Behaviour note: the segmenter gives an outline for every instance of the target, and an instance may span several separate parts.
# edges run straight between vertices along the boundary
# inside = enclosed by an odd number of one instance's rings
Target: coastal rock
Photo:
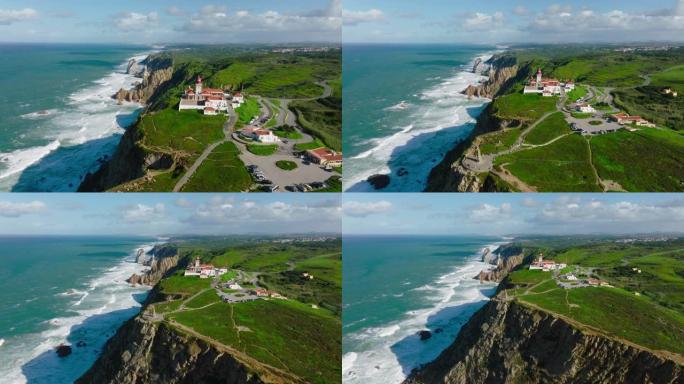
[[[497,265],[495,269],[480,272],[475,278],[480,280],[482,282],[488,281],[497,282],[501,281],[508,273],[524,262],[525,258],[524,249],[517,245],[511,244],[509,245],[501,246],[487,257],[489,263]]]
[[[144,249],[140,248],[141,249],[138,249],[136,257],[136,263],[139,264],[145,265],[148,261],[149,257],[145,254]]]
[[[389,175],[386,175],[379,174],[371,176],[367,179],[367,182],[371,184],[375,190],[380,190],[385,188],[389,185],[391,180]]]
[[[426,330],[422,330],[418,332],[418,336],[419,335],[421,341],[425,341],[431,338],[432,337],[432,333],[430,331]]]
[[[68,345],[62,344],[55,348],[56,354],[61,358],[63,358],[69,356],[72,352],[72,347]]]
[[[520,305],[516,302],[495,298],[484,306],[464,325],[456,339],[436,360],[416,370],[405,380],[404,384],[564,383],[592,383],[605,384],[628,383],[679,383],[684,381],[684,367],[664,354],[641,349],[592,332],[579,329],[562,319],[545,312]]]
[[[490,66],[489,61],[483,60],[484,59],[477,57],[479,58],[474,59],[472,72],[476,74],[485,75],[489,72]]]
[[[143,75],[143,81],[130,90],[121,89],[113,96],[117,101],[121,102],[125,101],[130,102],[134,102],[145,103],[162,84],[170,80],[173,74],[173,67],[168,67],[150,72],[145,71]]]
[[[144,62],[138,62],[134,59],[133,58],[128,61],[126,73],[137,77],[141,77],[145,74],[146,66],[142,63]]]
[[[152,256],[151,257],[149,262],[150,270],[140,275],[134,274],[126,281],[133,285],[153,285],[163,278],[165,274],[177,265],[179,260],[176,247],[172,245],[162,245],[160,246],[156,246],[147,254]]]
[[[104,384],[179,383],[216,383],[239,384],[285,383],[294,383],[295,381],[280,380],[265,368],[248,366],[230,350],[173,329],[164,323],[157,323],[144,319],[147,315],[143,313],[125,323],[105,345],[102,352],[92,367],[74,383],[81,384],[99,383]]]

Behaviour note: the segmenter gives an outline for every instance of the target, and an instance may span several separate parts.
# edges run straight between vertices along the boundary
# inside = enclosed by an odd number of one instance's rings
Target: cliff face
[[[494,269],[486,271],[481,271],[475,278],[481,281],[490,281],[499,282],[511,271],[524,262],[525,256],[524,249],[517,245],[505,245],[492,252],[483,255],[483,261],[496,266]]]
[[[108,341],[97,361],[76,383],[81,384],[99,383],[104,384],[138,384],[157,383],[180,384],[218,383],[223,384],[263,384],[262,380],[241,363],[229,354],[201,340],[172,329],[162,323],[155,323],[145,319],[142,315],[130,320],[121,327],[113,338]]]
[[[552,383],[594,383],[599,384],[636,383],[684,383],[684,367],[673,361],[603,336],[586,333],[574,327],[569,323],[544,312],[523,306],[512,301],[492,300],[473,316],[462,329],[454,343],[434,361],[413,372],[404,384]]]
[[[171,60],[163,57],[148,59],[144,68],[140,63],[133,62],[129,62],[127,72],[134,75],[142,77],[142,82],[130,90],[120,89],[114,96],[119,102],[124,101],[146,103],[160,86],[171,79],[173,75],[173,69]]]
[[[446,154],[443,160],[433,168],[429,176],[427,185],[426,192],[503,192],[489,176],[481,175],[468,169],[461,164],[463,159],[476,156],[474,144],[480,135],[520,125],[520,121],[507,121],[499,119],[491,102],[478,117],[476,125],[468,138],[458,144]],[[529,65],[519,65],[514,57],[503,55],[490,58],[489,79],[481,84],[467,88],[463,93],[470,96],[494,98],[504,93],[517,82],[526,77],[530,70]]]
[[[171,245],[163,245],[161,246],[155,246],[148,254],[150,257],[144,260],[143,265],[150,265],[150,270],[141,275],[133,274],[127,281],[134,285],[154,285],[164,277],[164,275],[178,264],[179,258],[176,247]],[[140,254],[138,254],[138,259],[140,259]]]

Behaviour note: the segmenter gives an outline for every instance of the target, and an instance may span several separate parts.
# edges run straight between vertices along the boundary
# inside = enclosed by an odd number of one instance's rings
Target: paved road
[[[224,137],[221,141],[212,144],[206,148],[200,156],[193,164],[190,168],[181,178],[173,188],[173,192],[180,192],[185,185],[190,179],[201,165],[216,147],[228,141],[237,122],[237,114],[233,109],[229,107],[229,117],[223,127]]]

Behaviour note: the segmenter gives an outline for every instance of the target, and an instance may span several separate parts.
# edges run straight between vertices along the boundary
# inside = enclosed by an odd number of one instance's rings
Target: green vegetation
[[[266,145],[260,144],[247,144],[247,148],[250,153],[260,156],[270,156],[276,153],[278,149],[278,144],[270,144]]]
[[[304,101],[295,101],[290,104],[290,108],[294,111],[297,116],[297,120],[304,130],[324,142],[329,147],[339,152],[342,147],[341,133],[342,127],[342,98],[329,97],[329,98]]]
[[[564,316],[578,323],[580,327],[587,327],[656,350],[665,350],[684,355],[684,346],[681,342],[684,337],[684,241],[680,239],[667,241],[624,243],[602,240],[574,238],[575,245],[566,245],[559,242],[551,247],[548,258],[589,269],[593,277],[606,281],[614,287],[594,287],[563,289],[553,280],[551,273],[521,269],[507,276],[508,284],[507,294],[516,297],[522,304],[530,304],[547,311]]]
[[[593,117],[594,114],[592,113],[587,113],[573,112],[571,113],[572,117],[573,117],[577,119],[588,119],[592,117]]]
[[[233,191],[235,192],[248,190],[253,183],[250,175],[239,157],[239,151],[233,142],[225,142],[218,146],[201,165],[183,188],[183,192],[218,192]]]
[[[508,129],[489,134],[485,136],[481,136],[480,150],[482,154],[492,154],[500,152],[509,148],[518,140],[522,131],[520,128],[514,128],[512,129]]]
[[[178,309],[182,303],[182,300],[171,300],[173,301],[168,301],[154,304],[154,309],[156,313],[166,313],[174,311]]]
[[[234,89],[241,89],[245,82],[257,75],[256,67],[250,64],[241,62],[236,62],[226,68],[215,73],[210,79],[211,84],[218,87],[222,86]]]
[[[325,147],[325,144],[320,141],[319,139],[315,138],[314,140],[308,143],[299,143],[294,146],[295,150],[299,151],[303,151],[315,149],[323,147]]]
[[[249,124],[255,117],[259,116],[260,112],[260,107],[257,99],[253,97],[247,97],[242,105],[234,110],[239,116],[238,121],[236,125],[238,128]]]
[[[300,139],[304,136],[298,132],[295,128],[287,125],[284,125],[272,130],[273,133],[277,136],[282,138],[291,139],[296,139],[294,140]]]
[[[297,168],[297,164],[296,163],[292,161],[281,160],[276,162],[276,166],[281,169],[288,171],[293,170]]]
[[[590,126],[591,125],[598,126],[603,124],[603,122],[599,120],[591,120],[593,121],[589,121]]]
[[[539,145],[547,143],[560,136],[571,133],[571,129],[562,112],[558,112],[551,115],[545,119],[530,131],[525,138],[525,143],[536,145]]]
[[[189,296],[193,294],[197,293],[210,287],[210,279],[201,279],[198,277],[183,277],[183,271],[179,271],[175,274],[162,280],[160,284],[161,291],[165,294],[177,294]]]
[[[644,87],[621,89],[614,91],[615,101],[616,105],[633,115],[639,115],[659,125],[664,126],[677,131],[684,131],[684,97],[681,93],[677,98],[667,95],[662,92],[662,87],[649,86]]]
[[[342,192],[342,182],[341,177],[337,176],[333,176],[326,180],[326,183],[329,187],[318,190],[318,192]]]
[[[167,109],[156,113],[146,115],[139,121],[139,127],[143,136],[142,142],[146,147],[169,151],[182,151],[198,155],[209,145],[223,139],[223,126],[226,116],[205,116],[196,111],[179,111]]]
[[[499,166],[504,166],[512,173],[526,183],[537,187],[540,192],[555,191],[600,191],[596,177],[591,168],[589,161],[589,145],[583,137],[576,135],[570,135],[556,141],[551,144],[498,157],[494,163]]]
[[[612,134],[593,137],[590,142],[592,148],[593,160],[600,178],[616,181],[627,191],[654,191],[671,192],[684,190],[684,164],[682,160],[684,156],[684,137],[676,132],[664,129],[655,129],[643,128],[636,132],[630,132],[623,130]]]
[[[189,301],[185,303],[186,307],[195,309],[199,308],[204,307],[211,304],[221,302],[219,297],[214,289],[209,289],[206,291],[201,293]]]
[[[684,93],[684,65],[679,65],[651,75],[652,85],[664,87],[669,87],[677,91],[680,95]]]
[[[517,120],[531,122],[538,120],[545,114],[556,110],[557,97],[544,97],[540,95],[524,95],[521,93],[515,93],[496,98],[493,104],[496,116],[503,120]]]
[[[587,95],[588,92],[585,86],[577,85],[574,90],[571,91],[567,93],[568,102],[573,102]]]

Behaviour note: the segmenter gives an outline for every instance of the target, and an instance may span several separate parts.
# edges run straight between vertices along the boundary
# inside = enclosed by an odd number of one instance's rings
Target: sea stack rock
[[[63,358],[70,355],[72,352],[72,347],[68,345],[62,344],[57,347],[56,348],[56,352],[59,357]]]
[[[426,330],[422,330],[418,332],[418,336],[419,335],[421,341],[425,341],[431,338],[432,337],[432,333],[430,331]]]
[[[368,178],[367,181],[369,183],[373,186],[375,190],[380,190],[385,188],[390,184],[390,180],[391,180],[389,175],[385,175],[377,174]]]

